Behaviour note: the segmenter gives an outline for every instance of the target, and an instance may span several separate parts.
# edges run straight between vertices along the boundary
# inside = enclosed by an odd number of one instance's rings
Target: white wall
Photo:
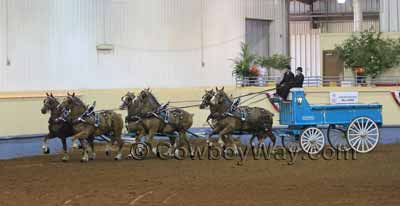
[[[244,41],[245,25],[245,18],[271,19],[270,53],[287,53],[287,38],[286,17],[284,1],[268,0],[109,0],[0,0],[0,91],[57,89],[94,88],[155,87],[212,86],[225,84],[233,84],[232,71],[232,63],[229,59],[235,57],[239,51],[240,42]],[[8,51],[12,66],[6,66],[5,55],[6,29],[5,10],[7,1],[9,10],[8,27],[9,41]],[[98,54],[95,48],[97,44],[105,42],[115,44],[115,52],[108,54]],[[206,67],[200,66],[203,59]]]
[[[380,0],[381,11],[380,16],[380,21],[381,31],[384,32],[400,32],[400,2],[397,0]]]
[[[296,68],[301,66],[303,69],[303,74],[306,76],[321,76],[321,63],[320,40],[320,29],[311,29],[311,22],[307,21],[294,21],[290,23],[290,51],[292,59],[291,64],[292,69],[294,72]]]

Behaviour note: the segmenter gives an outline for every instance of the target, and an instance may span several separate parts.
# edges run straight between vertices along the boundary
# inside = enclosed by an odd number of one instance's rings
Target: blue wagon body
[[[290,101],[280,101],[280,125],[287,125],[291,127],[299,127],[315,125],[347,125],[357,117],[368,117],[376,122],[380,127],[383,123],[382,116],[382,105],[378,104],[353,104],[331,105],[310,105],[305,97],[303,89],[292,89],[289,97]]]
[[[280,131],[285,148],[291,147],[294,145],[300,145],[301,149],[308,153],[315,154],[321,151],[325,144],[325,133],[318,127],[322,125],[328,126],[327,136],[330,145],[342,151],[352,149],[358,152],[366,153],[374,149],[378,142],[380,137],[379,128],[383,125],[382,112],[382,104],[353,104],[331,105],[310,105],[305,97],[303,88],[296,88],[291,90],[288,101],[284,101],[278,100],[280,107],[280,125],[287,125],[289,129]],[[288,141],[287,136],[292,136],[296,143]]]

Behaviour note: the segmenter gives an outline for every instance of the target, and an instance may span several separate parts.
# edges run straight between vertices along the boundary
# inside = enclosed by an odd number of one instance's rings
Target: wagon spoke
[[[357,135],[354,137],[349,139],[352,143],[353,141],[353,140],[361,138],[359,137],[361,136]]]
[[[359,120],[358,122],[357,120],[355,125],[359,132],[361,129],[361,125],[360,127]]]
[[[359,130],[354,130],[353,128],[349,128],[349,131],[354,131],[352,132],[358,133],[361,131]]]
[[[365,148],[365,139],[362,139],[361,142],[362,146],[361,147],[364,152]]]

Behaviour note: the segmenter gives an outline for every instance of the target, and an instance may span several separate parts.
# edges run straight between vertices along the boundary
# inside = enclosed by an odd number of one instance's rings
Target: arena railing
[[[368,87],[383,86],[400,86],[400,76],[384,76],[373,79],[369,77],[363,76],[306,76],[304,80],[303,87],[341,87],[364,86]],[[235,76],[236,85],[237,87],[254,86],[273,86],[281,80],[281,76],[269,76],[247,77],[241,77]]]

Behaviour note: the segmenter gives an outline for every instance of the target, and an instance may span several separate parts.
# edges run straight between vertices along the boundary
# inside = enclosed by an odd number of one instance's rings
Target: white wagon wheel
[[[300,145],[303,151],[309,154],[317,154],[322,151],[325,145],[325,137],[323,133],[319,128],[315,127],[310,127],[303,131],[303,132],[300,137]]]
[[[344,126],[338,125],[329,125],[327,132],[328,141],[331,146],[338,151],[349,151],[351,148],[347,140],[347,130]]]
[[[349,126],[347,132],[347,140],[351,148],[356,151],[360,153],[367,153],[373,150],[376,146],[379,141],[380,136],[379,129],[378,125],[371,119],[367,117],[360,117],[355,119],[354,119]]]
[[[288,135],[288,134],[286,135],[282,135],[281,138],[282,144],[287,151],[294,153],[300,152],[301,150],[301,148],[298,139],[297,141],[293,135]]]

